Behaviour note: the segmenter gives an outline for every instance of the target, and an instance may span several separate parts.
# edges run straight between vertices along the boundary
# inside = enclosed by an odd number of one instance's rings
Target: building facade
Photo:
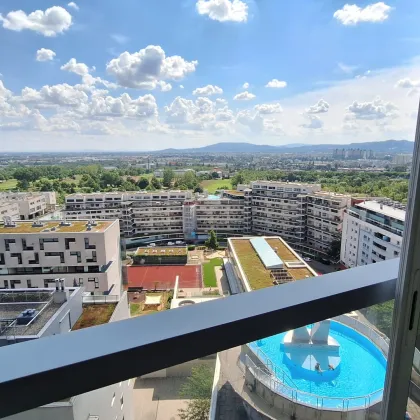
[[[167,191],[119,193],[74,194],[66,197],[66,218],[71,221],[80,218],[104,219],[119,218],[121,233],[126,239],[127,246],[141,245],[140,241],[183,239],[189,241],[200,241],[206,239],[210,231],[214,230],[220,238],[252,234],[271,235],[280,235],[297,250],[312,255],[327,253],[333,241],[339,239],[344,211],[350,200],[348,196],[333,193],[321,192],[321,184],[277,182],[279,181],[255,181],[248,185],[239,185],[237,190],[222,190],[219,196],[211,195],[195,194],[190,191]]]
[[[56,205],[56,196],[55,192],[38,192],[34,193],[20,192],[16,193],[4,192],[0,194],[0,206],[4,205],[17,206],[18,208],[18,213],[9,214],[6,216],[11,216],[13,220],[31,220],[43,215],[46,212],[54,209]]]
[[[401,250],[402,238],[404,229],[405,211],[382,203],[378,201],[365,201],[363,202],[355,203],[345,211],[342,231],[341,254],[341,261],[348,267],[353,267],[361,265],[365,265],[399,257]]]
[[[65,279],[65,287],[83,286],[87,292],[94,294],[106,294],[119,295],[121,291],[121,266],[119,220],[95,222],[81,221],[15,222],[7,219],[4,225],[0,227],[0,288],[10,289],[25,288],[41,288],[53,286],[57,277]]]

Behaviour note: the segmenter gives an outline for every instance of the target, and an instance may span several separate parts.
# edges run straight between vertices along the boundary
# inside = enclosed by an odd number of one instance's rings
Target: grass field
[[[214,193],[218,189],[222,188],[223,187],[228,187],[225,189],[232,189],[231,179],[217,179],[215,180],[205,180],[201,182],[201,185],[203,189],[207,189],[209,193]]]
[[[78,330],[107,323],[110,319],[114,311],[116,304],[97,304],[93,305],[87,305],[83,306],[83,310],[82,314],[79,318],[74,326],[73,325],[72,331]]]
[[[10,179],[1,183],[0,184],[0,191],[6,191],[11,189],[15,189],[16,188],[17,180],[15,179]]]
[[[208,262],[203,264],[203,271],[204,283],[205,287],[217,287],[217,282],[214,268],[217,267],[222,266],[223,262],[222,258],[214,258]]]

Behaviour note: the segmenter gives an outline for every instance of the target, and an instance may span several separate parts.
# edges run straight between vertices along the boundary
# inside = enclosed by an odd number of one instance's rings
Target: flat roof
[[[138,247],[134,255],[137,256],[158,256],[156,257],[163,256],[182,256],[187,255],[187,250],[185,246],[178,247]]]
[[[30,336],[37,335],[60,308],[65,303],[53,303],[52,299],[55,289],[39,289],[36,291],[22,290],[16,289],[16,291],[0,291],[0,336]],[[16,325],[14,322],[12,327],[6,328],[12,322],[6,321],[16,319],[25,309],[35,309],[38,313],[33,321],[28,325]]]
[[[116,303],[105,303],[101,304],[93,304],[83,305],[83,310],[81,315],[77,321],[73,326],[72,331],[78,330],[86,328],[93,326],[101,325],[109,322],[115,309],[117,305]]]
[[[263,237],[250,238],[250,242],[259,257],[267,269],[278,268],[283,268],[283,262],[275,251]]]
[[[376,201],[366,201],[359,203],[355,204],[356,207],[359,207],[364,209],[369,210],[397,219],[401,221],[405,221],[405,217],[406,213],[405,210],[397,209],[393,207],[380,203]]]
[[[41,223],[34,226],[33,227],[34,221],[16,221],[14,227],[8,226],[0,225],[0,234],[4,234],[15,233],[19,234],[36,233],[50,234],[63,233],[76,233],[81,232],[94,233],[103,232],[117,220],[107,220],[95,221],[95,225],[91,225],[91,229],[87,231],[87,224],[90,220],[68,220],[64,221],[69,225],[61,225],[61,221],[53,220],[55,221],[41,221]]]
[[[251,289],[256,290],[262,288],[273,286],[273,278],[271,275],[271,270],[265,267],[263,262],[250,241],[257,237],[245,237],[243,238],[229,238],[229,241],[233,248],[237,257],[239,263],[247,279]],[[317,275],[302,258],[300,258],[286,242],[281,237],[258,237],[258,239],[264,239],[283,263],[283,267],[292,278],[294,280],[300,280],[309,277],[315,277]]]

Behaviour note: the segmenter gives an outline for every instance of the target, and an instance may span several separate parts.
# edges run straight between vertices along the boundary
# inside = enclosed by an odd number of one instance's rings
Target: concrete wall
[[[82,300],[84,289],[82,288],[77,288],[70,292],[69,299],[66,304],[62,305],[60,309],[55,314],[46,324],[39,334],[39,337],[43,337],[68,332],[74,325],[83,312],[82,304]]]
[[[73,413],[73,407],[71,402],[61,402],[52,404],[27,411],[11,416],[5,417],[4,420],[74,420]]]

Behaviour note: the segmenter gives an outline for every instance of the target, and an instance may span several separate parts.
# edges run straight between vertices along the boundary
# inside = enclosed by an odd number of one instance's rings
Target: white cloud
[[[160,88],[162,92],[166,92],[172,90],[172,85],[169,83],[164,82],[166,81],[160,81],[156,83]]]
[[[405,88],[414,88],[420,86],[420,80],[413,80],[409,78],[405,78],[398,80],[396,84],[396,87]]]
[[[150,45],[136,53],[131,54],[127,52],[122,53],[118,58],[113,59],[108,63],[106,68],[108,73],[116,78],[119,85],[125,87],[151,90],[156,88],[158,80],[181,80],[189,74],[194,72],[198,64],[197,60],[189,62],[179,56],[174,56],[166,57],[164,50],[159,46]]]
[[[265,87],[270,88],[285,88],[287,85],[288,84],[284,81],[280,81],[276,79],[272,79],[272,80],[268,82],[265,86]]]
[[[89,72],[89,68],[86,64],[82,63],[78,63],[76,59],[75,58],[71,58],[65,65],[61,66],[61,70],[67,71],[70,72],[77,74],[81,76],[87,75]]]
[[[74,2],[69,2],[67,5],[67,6],[76,10],[79,10],[79,6]]]
[[[37,49],[36,57],[36,61],[41,61],[39,62],[45,61],[49,61],[53,60],[56,55],[57,54],[53,51],[49,49],[42,48],[38,50]]]
[[[198,0],[196,4],[197,11],[201,15],[208,15],[210,19],[222,22],[230,21],[235,22],[246,22],[248,18],[248,5],[244,2],[240,0]]]
[[[221,98],[217,98],[215,101],[217,106],[218,105],[224,106],[228,104],[228,101],[225,99]]]
[[[233,100],[243,101],[247,101],[252,100],[257,96],[253,94],[248,92],[249,91],[244,91],[234,96]]]
[[[120,44],[124,44],[128,42],[130,38],[122,34],[115,33],[110,35],[112,39],[116,42]]]
[[[4,18],[0,13],[0,21],[3,25],[3,28],[15,31],[30,30],[37,32],[45,36],[50,37],[55,36],[69,29],[72,24],[72,17],[68,11],[59,6],[54,6],[45,10],[46,11],[38,10],[27,15],[24,11],[20,10],[9,12]]]
[[[373,101],[369,102],[362,102],[354,101],[347,109],[350,113],[346,118],[353,118],[364,120],[374,120],[394,117],[397,115],[396,111],[398,110],[397,106],[391,102],[387,102],[377,97]]]
[[[322,128],[324,124],[320,118],[314,115],[307,114],[303,114],[305,118],[309,120],[309,122],[307,123],[302,124],[301,126],[308,129],[318,129]]]
[[[181,89],[184,89],[184,86],[183,85],[179,85],[180,90]]]
[[[377,2],[379,3],[370,4],[363,8],[358,6],[354,4],[353,5],[345,4],[343,8],[336,11],[333,16],[344,25],[356,25],[362,22],[369,22],[373,23],[382,22],[388,19],[391,7],[383,2]]]
[[[351,74],[356,70],[357,70],[359,66],[355,65],[348,65],[341,62],[340,61],[337,65],[339,70],[343,73],[347,74]]]
[[[260,104],[255,106],[254,109],[260,114],[272,114],[284,112],[280,104],[278,103],[269,103],[267,104]]]
[[[254,114],[248,110],[244,110],[239,112],[238,113],[236,119],[239,123],[248,127],[251,131],[251,132],[258,133],[262,132],[264,128],[264,120],[260,115],[259,113]]]
[[[200,88],[196,88],[193,92],[193,95],[197,95],[206,96],[216,95],[223,94],[223,89],[215,85],[208,85]]]
[[[317,104],[311,106],[304,111],[309,114],[314,114],[325,113],[329,111],[330,106],[325,100],[321,99],[316,103]]]
[[[248,82],[245,82],[242,87],[244,89],[248,89],[249,87],[250,86]]]

